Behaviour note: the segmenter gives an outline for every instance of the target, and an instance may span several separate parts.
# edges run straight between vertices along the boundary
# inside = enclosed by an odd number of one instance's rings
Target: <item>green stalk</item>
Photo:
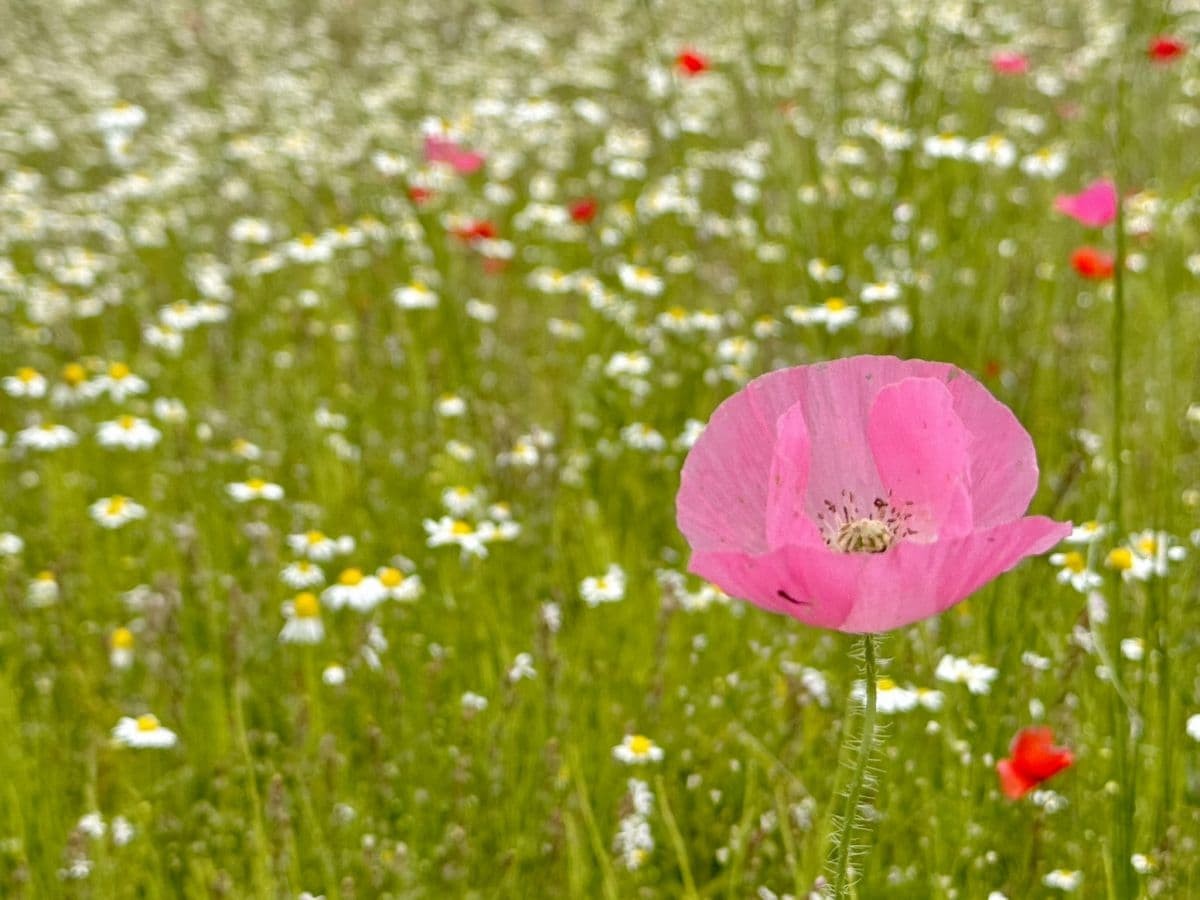
[[[834,897],[840,898],[848,895],[850,886],[848,874],[854,831],[860,820],[860,808],[868,778],[868,770],[874,746],[877,693],[876,657],[875,635],[867,634],[861,637],[861,648],[866,699],[855,767],[847,791],[845,804],[837,842],[837,857],[834,881]],[[847,741],[852,740],[847,731]]]
[[[1126,104],[1128,89],[1128,77],[1123,59],[1117,66],[1116,100],[1113,121],[1114,184],[1117,197],[1115,227],[1115,254],[1110,346],[1112,360],[1110,385],[1111,409],[1109,508],[1114,534],[1125,535],[1123,509],[1123,487],[1124,362],[1126,241],[1122,194],[1124,184],[1123,151],[1127,138]],[[1130,857],[1134,808],[1132,781],[1136,772],[1137,736],[1131,737],[1121,708],[1122,698],[1112,697],[1109,719],[1112,725],[1114,751],[1111,783],[1118,787],[1112,802],[1111,845],[1109,894],[1115,897],[1132,896],[1133,889]],[[1115,684],[1121,685],[1123,676],[1119,642],[1124,632],[1125,612],[1121,578],[1114,573],[1110,608],[1111,676]]]

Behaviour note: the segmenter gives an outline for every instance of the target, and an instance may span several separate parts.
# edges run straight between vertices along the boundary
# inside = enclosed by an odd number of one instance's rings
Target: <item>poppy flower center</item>
[[[845,553],[883,553],[899,540],[915,533],[909,525],[911,501],[898,506],[889,499],[876,497],[865,511],[860,508],[852,492],[843,492],[841,504],[825,501],[825,512],[818,514],[817,518],[827,545],[833,549]]]

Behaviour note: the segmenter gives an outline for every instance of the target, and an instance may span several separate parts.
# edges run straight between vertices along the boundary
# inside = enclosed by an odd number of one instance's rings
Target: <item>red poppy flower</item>
[[[690,77],[698,75],[708,70],[710,66],[708,59],[695,51],[691,50],[684,50],[676,57],[676,64],[682,74]]]
[[[1095,280],[1102,280],[1112,277],[1114,270],[1114,261],[1112,256],[1093,247],[1085,246],[1074,251],[1071,256],[1071,265],[1079,275],[1085,278]]]
[[[593,197],[588,197],[573,202],[568,206],[569,213],[573,221],[580,224],[585,224],[591,221],[595,216],[598,210],[598,203]]]
[[[996,768],[1003,792],[1013,800],[1024,796],[1044,781],[1073,764],[1075,758],[1069,749],[1053,746],[1053,732],[1048,726],[1023,728],[1014,738],[1010,748],[1010,757],[997,761]]]
[[[434,195],[434,191],[425,187],[415,185],[408,187],[408,196],[413,203],[420,205],[431,199]]]
[[[1148,47],[1148,54],[1152,61],[1160,63],[1170,62],[1184,55],[1188,49],[1186,43],[1176,37],[1168,35],[1158,35],[1151,40]]]
[[[468,220],[467,222],[454,228],[452,233],[459,239],[469,243],[483,239],[494,239],[498,233],[496,226],[490,220]]]

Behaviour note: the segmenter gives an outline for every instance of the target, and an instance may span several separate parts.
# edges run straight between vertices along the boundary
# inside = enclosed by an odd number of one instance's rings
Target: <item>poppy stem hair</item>
[[[860,636],[861,655],[865,694],[861,732],[857,739],[858,747],[852,775],[846,790],[845,803],[835,839],[834,898],[849,897],[851,881],[849,875],[850,861],[854,844],[854,831],[862,825],[861,805],[864,801],[864,793],[871,779],[869,771],[876,735],[877,680],[876,665],[877,637],[868,633]],[[847,728],[846,745],[851,747],[855,739]]]

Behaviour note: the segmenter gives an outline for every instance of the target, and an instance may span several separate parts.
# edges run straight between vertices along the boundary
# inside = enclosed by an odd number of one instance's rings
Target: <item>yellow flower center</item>
[[[115,496],[110,498],[105,508],[106,515],[111,516],[117,516],[124,510],[128,502],[126,497],[120,496]]]
[[[400,570],[391,567],[387,567],[381,570],[378,577],[383,586],[390,589],[395,588],[401,585],[405,579],[404,575]]]
[[[44,570],[35,575],[35,580],[46,583],[52,583],[56,581],[55,575],[50,570]]]
[[[668,311],[668,315],[673,319],[682,321],[687,317],[687,310],[680,306],[673,306]]]
[[[158,719],[152,714],[143,714],[137,718],[137,729],[141,732],[152,732],[158,729],[160,726]]]
[[[896,685],[893,679],[887,677],[877,678],[876,686],[878,691],[890,691],[895,689]]]
[[[1133,565],[1133,554],[1128,548],[1120,547],[1114,549],[1108,554],[1106,562],[1109,567],[1122,571],[1130,570]]]
[[[34,369],[30,367],[20,367],[17,372],[17,378],[21,381],[28,384],[34,381],[38,378],[38,372]]]
[[[1146,556],[1153,556],[1157,553],[1158,547],[1157,541],[1153,538],[1144,538],[1139,541],[1137,546],[1140,553]]]
[[[87,373],[84,367],[78,363],[74,362],[66,365],[62,371],[62,377],[69,385],[76,386],[86,380]]]
[[[628,748],[635,756],[644,756],[650,753],[653,747],[653,743],[648,737],[641,735],[634,735],[629,739]]]
[[[464,536],[472,534],[474,530],[470,524],[461,520],[455,520],[451,527],[451,533],[458,536]]]
[[[1063,559],[1063,567],[1075,573],[1080,573],[1084,571],[1086,567],[1086,562],[1082,554],[1076,551],[1066,553]]]
[[[843,299],[835,297],[825,301],[824,305],[827,310],[831,312],[838,312],[846,309],[847,305]]]
[[[348,568],[341,573],[339,577],[339,584],[346,586],[355,586],[362,582],[364,576],[361,570],[357,568]]]
[[[254,491],[261,491],[266,485],[265,479],[257,478],[251,478],[244,483],[246,487]]]
[[[294,611],[296,616],[300,618],[315,618],[319,615],[320,609],[319,599],[312,592],[302,592],[295,597],[294,602]]]
[[[889,549],[895,540],[896,534],[887,522],[876,519],[868,518],[847,522],[839,527],[833,541],[833,547],[846,553],[882,553]]]
[[[306,248],[311,248],[316,244],[317,240],[315,236],[311,233],[305,232],[299,236],[299,243]]]
[[[128,365],[122,362],[114,362],[109,366],[108,373],[109,377],[114,380],[119,381],[128,377],[132,374]]]
[[[123,650],[129,650],[133,648],[134,644],[134,635],[127,627],[119,627],[111,634],[111,644],[114,649]]]
[[[326,539],[324,534],[318,530],[311,530],[306,533],[306,542],[311,546],[321,543]]]
[[[133,429],[137,421],[135,417],[131,415],[126,414],[119,417],[117,421],[120,428],[124,430],[129,430]]]

